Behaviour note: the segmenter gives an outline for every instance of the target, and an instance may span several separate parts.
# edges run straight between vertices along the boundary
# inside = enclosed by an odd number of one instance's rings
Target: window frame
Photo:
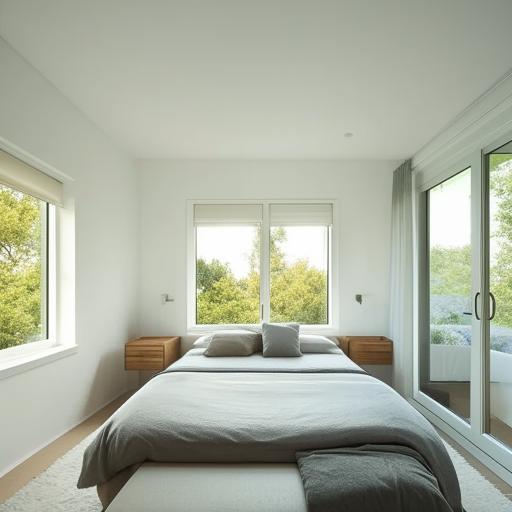
[[[337,201],[333,199],[290,199],[242,200],[238,199],[218,200],[187,200],[187,332],[191,334],[209,332],[220,329],[228,329],[249,327],[253,328],[260,324],[196,324],[196,233],[194,223],[194,206],[200,204],[261,204],[263,211],[261,226],[260,269],[260,306],[263,310],[263,315],[260,311],[261,322],[270,322],[270,256],[269,252],[270,242],[270,204],[331,204],[333,211],[333,223],[329,230],[327,263],[328,273],[328,323],[316,325],[310,324],[301,324],[301,331],[332,335],[338,334],[339,310],[339,292],[338,288],[339,278],[338,222],[337,218],[338,214]]]
[[[45,339],[26,343],[4,349],[0,349],[0,366],[8,365],[13,362],[22,359],[33,356],[43,351],[56,348],[58,345],[56,332],[57,320],[57,234],[57,207],[49,202],[40,200],[44,203],[46,210],[46,239],[45,241],[46,249],[45,253],[42,257],[42,264],[45,268],[45,281],[42,285],[42,293],[45,297],[46,335]]]

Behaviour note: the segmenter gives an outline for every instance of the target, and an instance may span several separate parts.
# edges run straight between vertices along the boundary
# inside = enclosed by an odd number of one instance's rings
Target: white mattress
[[[106,512],[161,512],[166,511],[183,512],[307,512],[302,481],[296,465],[280,463],[244,464],[160,464],[148,463],[141,466],[108,507]]]

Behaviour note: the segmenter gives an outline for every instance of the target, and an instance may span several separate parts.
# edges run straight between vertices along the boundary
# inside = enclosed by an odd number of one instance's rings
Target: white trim
[[[412,201],[413,221],[412,225],[413,231],[413,246],[412,250],[413,256],[413,277],[412,281],[413,289],[413,319],[412,324],[413,328],[412,347],[412,355],[411,368],[403,367],[406,373],[405,380],[413,385],[405,390],[405,399],[412,399],[415,393],[415,390],[419,388],[419,368],[418,364],[419,358],[419,331],[420,327],[419,322],[419,311],[421,302],[419,297],[420,283],[419,273],[420,261],[420,257],[422,246],[419,239],[419,222],[422,218],[421,213],[421,193],[418,191],[416,183],[416,174],[412,175]]]
[[[211,324],[209,325],[206,324],[202,325],[196,325],[187,329],[187,335],[200,335],[222,329],[224,330],[235,329],[242,329],[255,330],[261,328],[261,324]],[[323,324],[317,325],[309,324],[307,325],[301,325],[300,330],[301,334],[315,334],[327,336],[335,336],[339,335],[339,329],[328,325],[329,324]]]
[[[489,144],[483,148],[481,152],[483,157],[488,154],[493,153],[500,148],[505,145],[509,145],[512,140],[512,129],[507,131],[503,131],[502,135],[494,140]]]
[[[456,175],[470,167],[473,168],[475,164],[474,151],[467,154],[455,161],[452,159],[440,162],[436,165],[432,165],[427,171],[417,171],[415,174],[415,183],[417,188],[420,192],[424,192],[432,188]]]
[[[512,472],[505,467],[482,450],[475,444],[466,437],[462,435],[449,424],[421,404],[414,400],[409,400],[412,406],[425,416],[429,421],[446,434],[452,438],[482,463],[502,479],[510,485],[512,485]]]
[[[487,139],[491,141],[499,137],[495,132],[502,130],[504,124],[511,125],[512,119],[508,116],[508,122],[500,122],[492,126],[492,122],[510,109],[512,105],[512,69],[465,109],[438,134],[416,153],[413,158],[413,169],[424,169],[430,167],[433,163],[437,162],[449,153],[453,154],[455,149],[457,150],[456,160],[476,146],[483,147],[488,144],[480,142]]]
[[[0,184],[36,198],[48,203],[58,205],[62,205],[63,199],[63,186],[61,182],[16,157],[5,151],[0,150]]]
[[[129,387],[127,389],[118,394],[112,399],[110,399],[98,407],[92,412],[78,421],[73,423],[58,434],[52,437],[47,441],[29,452],[21,458],[8,466],[0,472],[0,478],[3,477],[37,453],[47,447],[55,441],[75,428],[86,421],[98,412],[125,394],[131,391]]]
[[[77,345],[68,346],[59,345],[46,348],[40,348],[40,350],[34,351],[31,353],[8,359],[6,359],[0,362],[0,379],[7,378],[17,374],[25,372],[39,366],[41,366],[76,353],[78,349]]]
[[[260,255],[261,269],[270,269],[270,205],[267,203],[263,205],[263,222],[260,228],[260,237],[261,241],[260,250]],[[270,322],[270,272],[260,272],[260,322]],[[264,306],[268,304],[268,308]]]
[[[57,346],[55,339],[48,338],[40,341],[28,342],[23,344],[10,347],[0,350],[0,369],[4,362],[8,362],[12,360],[28,356]]]
[[[482,262],[483,254],[482,249],[484,237],[482,230],[482,208],[481,199],[483,195],[483,177],[482,158],[480,150],[475,150],[470,153],[471,162],[471,193],[472,197],[471,208],[471,247],[472,299],[471,303],[473,307],[473,299],[483,288],[483,267]],[[482,394],[484,378],[484,369],[483,360],[481,356],[484,352],[484,346],[482,334],[483,330],[483,323],[473,314],[471,323],[472,327],[471,354],[470,369],[471,367],[470,397],[471,435],[481,436],[483,430],[484,416],[482,406]],[[483,309],[480,314],[480,318],[485,317]]]
[[[47,301],[48,339],[54,340],[57,345],[61,343],[57,336],[57,291],[58,287],[57,270],[57,208],[53,205],[49,204],[48,213],[48,246],[47,285],[48,290]]]
[[[62,182],[71,182],[76,181],[72,177],[53,166],[42,160],[1,136],[0,137],[0,149],[1,149],[9,153],[13,156],[38,169],[44,173]]]
[[[328,203],[332,205],[333,213],[333,223],[330,228],[329,245],[330,252],[328,274],[329,278],[328,313],[328,323],[320,325],[301,325],[301,331],[310,333],[314,332],[329,335],[337,335],[339,328],[339,286],[334,285],[339,282],[339,235],[338,208],[337,199],[298,199],[228,199],[224,200],[220,199],[210,200],[211,199],[187,200],[187,334],[197,334],[220,329],[230,329],[243,328],[241,324],[198,325],[195,318],[196,308],[195,272],[196,266],[196,245],[194,225],[194,205],[199,204],[263,204],[263,217],[261,237],[261,266],[268,265],[268,252],[269,240],[264,240],[269,237],[270,229],[269,208],[271,204],[315,204]],[[265,304],[270,304],[270,286],[264,276],[264,272],[261,272],[260,291],[260,307]],[[263,321],[269,321],[269,307],[263,309]],[[255,328],[256,324],[247,327]]]
[[[187,203],[187,246],[187,271],[186,275],[187,283],[187,294],[186,298],[187,310],[187,330],[191,330],[189,326],[194,326],[196,323],[196,304],[195,306],[196,298],[196,246],[194,222],[194,206],[195,202],[189,200]]]

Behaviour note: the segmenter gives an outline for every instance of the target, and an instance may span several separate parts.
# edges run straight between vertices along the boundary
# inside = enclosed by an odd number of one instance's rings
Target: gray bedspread
[[[452,509],[443,495],[436,480],[424,458],[413,449],[400,445],[365,445],[360,447],[332,449],[297,453],[297,461],[303,482],[308,512],[354,512],[397,511],[432,512],[452,512]]]
[[[352,363],[343,354],[305,355],[288,364],[283,358],[268,359],[264,362],[253,356],[241,358],[238,369],[220,369],[233,363],[223,358],[214,363],[204,356],[194,358],[193,354],[154,378],[132,397],[106,422],[85,452],[78,487],[82,488],[104,483],[129,466],[145,461],[164,462],[295,462],[296,452],[376,444],[397,445],[411,448],[421,455],[437,480],[441,492],[455,512],[462,511],[458,481],[452,463],[438,435],[429,423],[390,387],[363,373],[355,373]],[[285,366],[299,360],[306,372],[299,372]],[[312,359],[315,365],[323,365],[324,372],[306,371]],[[204,364],[215,364],[217,369],[204,370]]]

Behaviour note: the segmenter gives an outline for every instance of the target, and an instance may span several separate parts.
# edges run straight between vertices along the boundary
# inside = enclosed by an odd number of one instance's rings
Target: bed
[[[274,494],[278,504],[280,495],[291,493],[310,511],[349,510],[409,510],[439,512],[462,512],[458,480],[451,461],[437,433],[427,421],[391,388],[367,374],[338,349],[322,354],[305,354],[301,357],[262,357],[261,353],[240,357],[205,357],[203,348],[195,348],[154,378],[126,402],[103,426],[85,453],[78,486],[82,488],[96,485],[105,507],[133,473],[129,485],[148,488],[147,481],[155,483],[162,476],[157,467],[166,467],[167,474],[210,475],[203,483],[217,477],[219,490],[224,485],[236,495],[236,486],[228,486],[229,478],[222,483],[222,477],[233,471],[241,478],[257,479],[252,472],[271,475],[271,468],[284,476],[281,491]],[[257,495],[248,491],[247,510],[258,510]],[[200,479],[190,476],[191,488],[201,488]],[[259,495],[262,502],[271,494],[270,490]],[[189,505],[172,510],[197,510]],[[178,487],[185,497],[187,485],[182,484]],[[268,504],[260,510],[271,510],[273,506]],[[147,500],[156,499],[153,491]]]

